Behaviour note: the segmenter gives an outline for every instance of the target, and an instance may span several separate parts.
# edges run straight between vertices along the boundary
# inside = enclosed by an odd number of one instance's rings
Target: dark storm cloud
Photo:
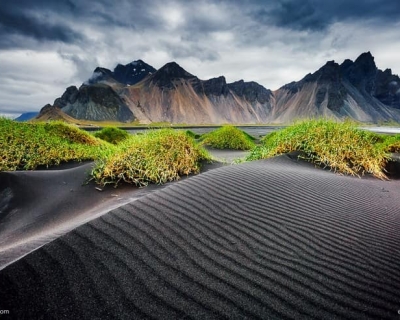
[[[15,0],[3,2],[0,8],[0,47],[16,45],[15,36],[23,36],[41,41],[60,41],[66,43],[72,43],[83,39],[84,35],[65,22],[47,21],[53,14],[66,18],[71,24],[75,21],[86,22],[95,27],[128,27],[138,32],[149,29],[162,30],[164,26],[158,15],[152,9],[157,8],[160,12],[170,4],[174,4],[185,9],[185,27],[194,39],[198,35],[219,30],[225,30],[233,28],[242,23],[242,18],[250,17],[262,25],[273,25],[291,29],[306,30],[323,30],[334,22],[353,19],[375,19],[379,22],[388,22],[397,20],[400,15],[400,0],[368,0],[364,1],[354,0],[338,0],[334,1],[318,0],[290,0],[268,1],[253,0],[241,1],[223,1],[214,3],[220,5],[224,4],[227,11],[240,11],[243,16],[231,21],[211,19],[213,8],[208,9],[210,16],[199,11],[202,6],[213,4],[209,1],[182,1],[138,0],[134,1],[124,0],[113,1],[109,0],[86,1],[78,0]]]
[[[138,30],[150,29],[160,27],[160,23],[155,15],[151,13],[151,9],[159,3],[166,3],[156,0],[137,0],[133,1],[125,0],[110,0],[88,1],[81,1],[75,0],[78,5],[75,19],[88,19],[88,22],[103,27],[127,27]]]
[[[0,7],[0,48],[24,47],[22,43],[24,38],[37,41],[56,41],[68,44],[76,44],[83,40],[88,40],[83,33],[78,30],[78,28],[73,28],[74,22],[79,22],[96,28],[113,27],[128,27],[134,30],[143,30],[149,28],[159,27],[159,23],[156,18],[147,12],[151,5],[155,1],[135,1],[133,6],[130,1],[114,1],[108,0],[88,1],[60,0],[56,1],[50,0],[16,0],[3,3]],[[34,43],[27,41],[26,47],[31,47],[35,45]],[[60,17],[62,21],[58,21]]]
[[[0,7],[0,46],[3,48],[18,46],[20,46],[19,39],[14,38],[20,36],[31,38],[33,38],[38,41],[58,41],[68,43],[73,43],[82,40],[83,36],[66,25],[61,23],[55,24],[47,20],[48,18],[45,14],[41,16],[35,15],[32,11],[16,9],[17,8],[2,4]]]
[[[264,1],[249,1],[254,6],[250,14],[259,22],[265,24],[269,24],[287,28],[305,30],[323,30],[331,24],[339,21],[362,20],[367,20],[371,19],[376,20],[376,23],[389,23],[399,20],[400,12],[400,1],[396,0],[368,0],[364,1],[354,0],[338,0],[334,1],[316,0],[279,0],[281,1],[272,2],[266,5]]]
[[[182,65],[190,72],[203,79],[224,75],[230,81],[242,80],[259,82],[269,88],[274,89],[316,70],[328,60],[342,61],[347,58],[355,59],[362,51],[372,51],[384,68],[390,67],[398,73],[400,69],[396,54],[400,49],[400,36],[397,30],[400,22],[400,0],[164,0],[3,0],[0,6],[0,114],[34,110],[52,101],[70,85],[79,85],[88,79],[97,65],[111,69],[118,64],[142,59],[157,68],[173,60]]]

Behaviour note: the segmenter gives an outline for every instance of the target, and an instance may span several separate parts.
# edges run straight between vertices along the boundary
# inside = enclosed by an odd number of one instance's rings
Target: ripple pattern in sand
[[[400,306],[400,189],[384,190],[376,180],[344,177],[297,162],[285,155],[273,159],[216,169],[173,185],[119,208],[68,233],[0,271],[0,307],[12,311],[18,318],[143,319],[270,319],[397,319]]]

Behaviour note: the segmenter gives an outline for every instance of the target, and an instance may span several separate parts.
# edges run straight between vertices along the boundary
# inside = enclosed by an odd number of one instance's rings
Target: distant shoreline
[[[220,127],[224,125],[188,125],[182,126],[178,125],[164,126],[117,126],[118,128],[126,130],[135,131],[142,131],[152,129],[157,129],[166,127],[176,129],[215,129]],[[234,125],[237,127],[245,131],[253,128],[257,131],[265,131],[265,134],[269,133],[269,132],[288,127],[288,125]],[[361,126],[360,129],[365,130],[371,131],[376,133],[387,134],[400,134],[400,127],[387,126]],[[106,126],[82,126],[81,129],[91,132],[100,130]],[[248,132],[250,134],[252,133]]]

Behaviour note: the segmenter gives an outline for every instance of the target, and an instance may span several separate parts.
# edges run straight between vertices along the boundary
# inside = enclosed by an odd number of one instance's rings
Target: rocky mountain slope
[[[140,121],[166,121],[174,123],[186,123],[190,124],[203,123],[261,123],[268,120],[268,111],[271,107],[270,102],[273,93],[263,87],[254,83],[240,82],[228,85],[224,77],[215,78],[204,81],[189,73],[174,62],[167,64],[155,73],[150,75],[142,81],[132,86],[126,87],[119,93],[131,107],[133,112]]]
[[[300,82],[293,82],[284,86],[275,92],[274,120],[278,122],[286,122],[296,118],[307,116],[326,116],[338,118],[348,117],[363,122],[373,122],[391,120],[400,121],[400,78],[392,73],[390,69],[382,71],[376,67],[373,56],[368,52],[361,55],[354,61],[346,60],[340,65],[331,60],[315,73],[306,75]]]
[[[382,71],[377,68],[370,52],[363,54],[354,61],[346,60],[340,65],[331,61],[314,73],[306,75],[302,80],[290,83],[273,92],[254,82],[239,81],[228,84],[223,76],[207,80],[201,80],[188,72],[174,62],[169,63],[157,70],[140,60],[124,65],[118,65],[113,71],[103,68],[96,68],[91,78],[79,88],[69,87],[63,95],[55,100],[53,107],[76,119],[93,120],[109,120],[127,122],[137,120],[142,123],[163,122],[195,124],[250,123],[286,123],[299,118],[326,116],[342,119],[349,118],[365,122],[373,122],[393,120],[400,121],[400,80],[397,75],[393,75],[390,69]]]
[[[50,105],[51,104],[48,104],[42,108],[39,115],[39,119],[43,121],[55,120],[59,120],[71,123],[75,123],[76,119],[70,116],[61,110],[59,107]]]
[[[96,121],[113,120],[124,122],[132,121],[136,119],[129,107],[116,91],[110,85],[102,83],[97,83],[89,85],[82,85],[79,90],[75,87],[69,87],[62,97],[55,101],[54,106],[59,108],[64,112],[70,116],[77,119],[92,120]]]
[[[125,65],[118,64],[115,68],[113,72],[108,69],[99,67],[94,70],[92,77],[88,80],[86,84],[93,84],[101,82],[106,82],[110,83],[114,82],[116,84],[131,85],[139,82],[145,78],[148,75],[156,72],[156,69],[141,60],[137,60]]]

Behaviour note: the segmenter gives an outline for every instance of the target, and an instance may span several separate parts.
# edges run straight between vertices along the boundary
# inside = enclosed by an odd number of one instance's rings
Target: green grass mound
[[[254,138],[250,136],[246,133],[239,129],[233,126],[224,126],[208,133],[202,135],[201,140],[202,144],[210,146],[217,149],[227,149],[246,150],[250,150],[255,146],[254,142]]]
[[[386,178],[384,171],[385,166],[390,156],[389,152],[398,152],[400,149],[400,136],[395,136],[391,137],[382,135],[359,129],[353,123],[349,122],[339,123],[323,119],[300,122],[294,125],[272,133],[266,136],[262,140],[262,145],[254,148],[246,160],[255,160],[268,158],[281,154],[296,151],[300,151],[300,157],[324,167],[329,167],[333,170],[343,174],[358,175],[366,173],[370,173],[379,178],[384,179]]]
[[[381,144],[381,145],[385,151],[392,153],[399,153],[400,151],[400,134],[396,134],[398,135],[384,135],[383,137],[383,141]]]
[[[102,129],[101,130],[94,133],[94,136],[98,138],[113,144],[117,144],[122,141],[128,138],[130,135],[127,131],[116,127],[106,127]]]
[[[92,177],[99,185],[114,184],[116,185],[121,181],[141,186],[150,183],[160,184],[179,179],[179,175],[186,175],[199,172],[201,160],[210,160],[208,153],[203,148],[196,144],[194,140],[186,135],[185,131],[178,131],[171,129],[163,129],[147,132],[142,135],[134,135],[125,140],[118,145],[118,151],[108,155],[96,162],[96,165],[92,171]]]
[[[47,123],[22,123],[0,117],[0,171],[27,170],[32,170],[39,166],[57,165],[63,162],[72,161],[95,160],[103,153],[108,151],[111,146],[97,139],[88,133],[75,127],[66,124],[61,122]]]
[[[53,121],[46,123],[39,123],[33,124],[39,127],[42,126],[44,127],[46,133],[51,136],[56,136],[62,139],[71,143],[77,143],[79,144],[97,146],[102,144],[100,141],[87,132],[74,126],[61,121]]]

